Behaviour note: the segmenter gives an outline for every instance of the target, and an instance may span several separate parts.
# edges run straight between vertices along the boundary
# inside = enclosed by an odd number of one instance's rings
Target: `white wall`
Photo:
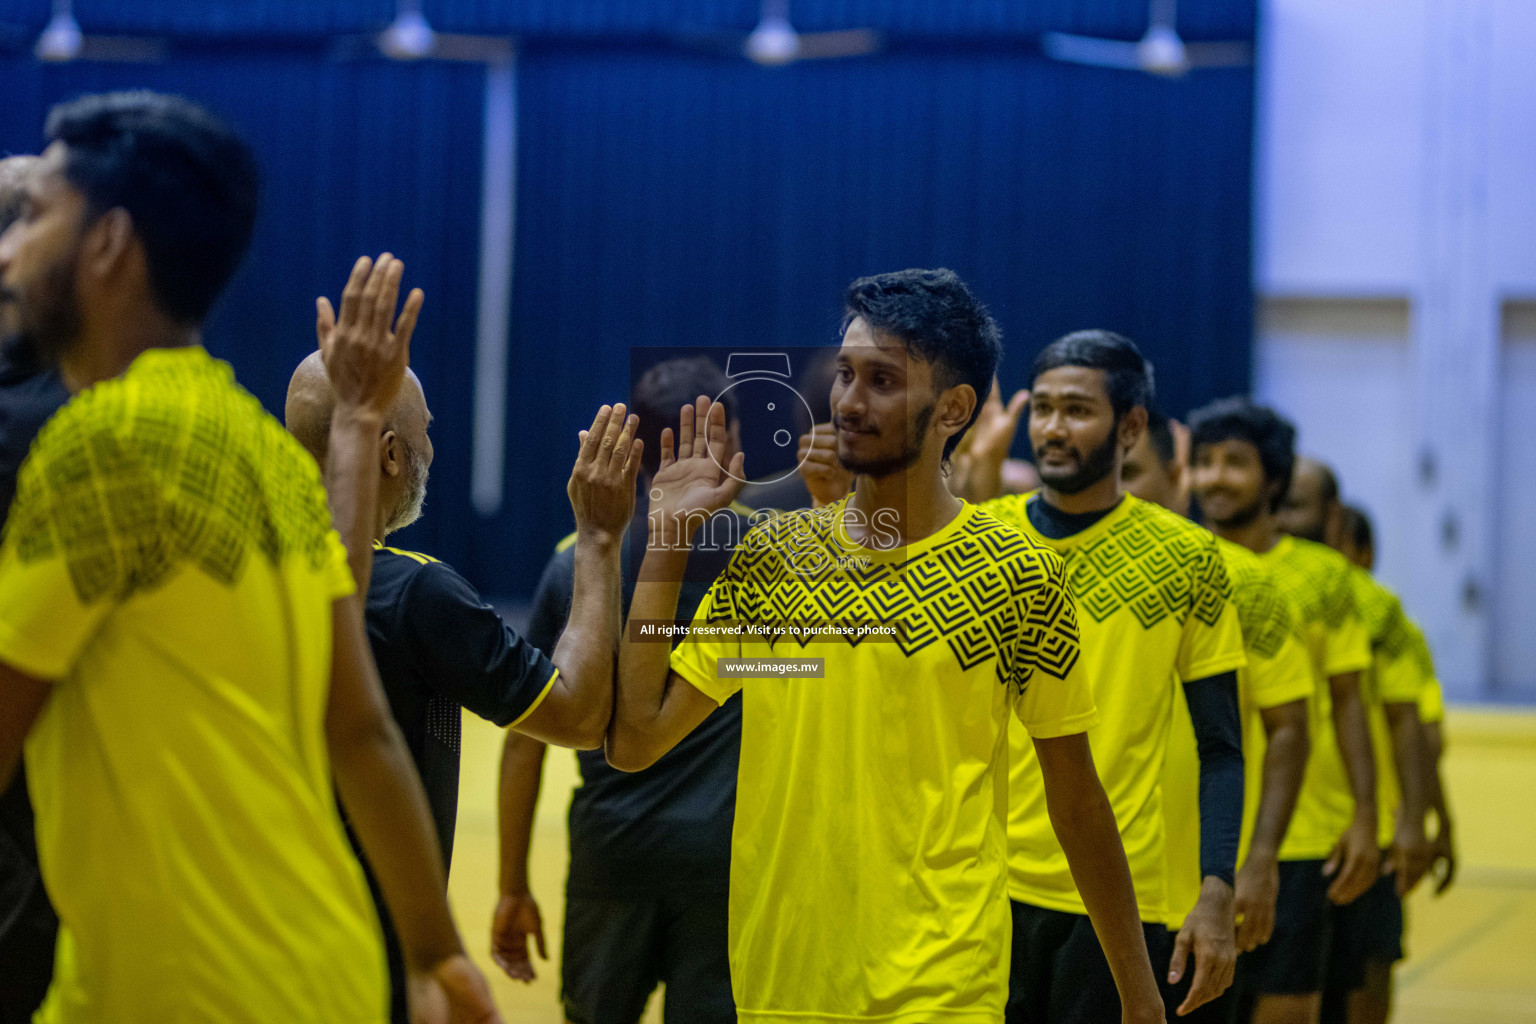
[[[1381,538],[1382,575],[1426,627],[1453,697],[1536,696],[1536,528],[1526,524],[1536,498],[1536,463],[1519,429],[1523,410],[1536,408],[1536,341],[1507,335],[1524,320],[1500,316],[1507,300],[1536,295],[1536,1],[1515,0],[1265,0],[1260,51],[1255,270],[1259,309],[1255,391],[1297,419],[1303,448],[1336,464],[1347,496],[1374,512]]]
[[[1499,434],[1504,441],[1499,469],[1498,520],[1499,558],[1504,570],[1497,575],[1494,595],[1493,691],[1496,695],[1536,699],[1536,587],[1529,585],[1536,562],[1536,446],[1528,441],[1532,412],[1536,410],[1536,302],[1506,304],[1503,320],[1502,398]]]

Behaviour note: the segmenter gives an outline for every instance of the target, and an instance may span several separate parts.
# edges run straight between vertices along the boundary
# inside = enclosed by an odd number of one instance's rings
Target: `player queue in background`
[[[46,1019],[165,1020],[196,1004],[203,1020],[380,1019],[387,949],[395,1020],[495,1020],[485,985],[464,956],[442,897],[456,794],[460,706],[545,742],[596,748],[625,772],[677,754],[735,699],[719,748],[738,742],[726,916],[713,909],[695,937],[725,950],[736,1020],[1162,1021],[1166,1010],[1232,1013],[1235,944],[1251,944],[1258,1020],[1316,1019],[1320,995],[1284,987],[1310,970],[1263,933],[1348,936],[1338,904],[1372,888],[1379,844],[1407,888],[1431,856],[1419,812],[1432,794],[1406,694],[1429,674],[1422,646],[1394,632],[1401,614],[1316,546],[1279,537],[1272,522],[1290,466],[1242,476],[1243,456],[1279,452],[1252,411],[1195,421],[1194,487],[1215,530],[1256,551],[1247,561],[1175,512],[1121,494],[1121,470],[1150,418],[1152,372],[1128,340],[1101,330],[1061,338],[1036,360],[1029,425],[1042,487],[1036,496],[990,496],[1023,402],[1003,408],[992,387],[1002,348],[995,322],[950,271],[903,271],[851,285],[830,399],[832,453],[809,451],[804,479],[819,506],[769,517],[689,601],[701,623],[778,618],[880,619],[898,626],[893,643],[815,642],[835,686],[721,677],[719,658],[783,655],[761,638],[685,639],[675,650],[619,632],[623,604],[632,620],[673,621],[693,559],[689,537],[667,525],[729,509],[741,477],[723,405],[685,404],[645,465],[638,418],[606,405],[582,435],[568,491],[576,518],[565,623],[546,655],[501,623],[457,573],[429,557],[385,548],[385,537],[420,513],[431,452],[425,394],[405,369],[420,291],[394,315],[404,267],[388,255],[358,262],[338,304],[318,303],[319,354],[295,372],[286,415],[308,458],[200,347],[197,326],[244,254],[257,199],[248,150],[216,120],[186,102],[145,93],[84,98],[50,116],[51,147],[25,175],[21,216],[0,240],[0,278],[28,349],[9,352],[6,401],[44,385],[80,393],[43,429],[25,462],[0,557],[0,767],[14,765],[26,734],[42,876],[63,920]],[[1261,657],[1303,645],[1310,691],[1285,702],[1254,682]],[[504,869],[497,959],[516,975],[515,938],[529,917]],[[642,899],[631,945],[664,944],[669,916]],[[1377,807],[1371,729],[1405,814]],[[900,525],[895,550],[858,527],[885,511]],[[1273,584],[1263,615],[1244,608],[1244,574]],[[1278,751],[1246,759],[1251,825],[1244,827],[1244,729]],[[149,926],[174,956],[135,957],[133,936]],[[620,569],[625,540],[646,546],[633,580]],[[1370,957],[1342,986],[1371,993]],[[1296,734],[1296,704],[1305,706],[1313,756]],[[629,1002],[649,992],[644,977],[624,981]],[[333,775],[350,819],[344,829],[329,787]],[[699,1006],[727,1013],[718,983]],[[640,473],[653,513],[634,514]],[[1196,827],[1169,828],[1179,804]],[[1009,789],[1006,823],[992,796]]]

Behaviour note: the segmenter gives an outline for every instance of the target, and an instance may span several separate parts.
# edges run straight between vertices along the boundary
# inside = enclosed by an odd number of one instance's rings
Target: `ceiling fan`
[[[52,63],[65,63],[77,60],[109,62],[152,63],[165,60],[169,53],[169,42],[163,38],[142,36],[114,36],[92,35],[84,33],[74,15],[72,0],[53,0],[50,20],[40,34],[32,35],[37,30],[17,25],[0,25],[0,50],[24,52],[28,49],[37,60]]]
[[[343,62],[365,61],[383,56],[398,61],[430,60],[496,64],[510,60],[515,47],[510,37],[445,33],[434,30],[423,14],[421,0],[397,0],[395,18],[382,30],[372,34],[340,36],[329,45],[330,59]]]
[[[759,20],[751,33],[691,33],[680,36],[680,41],[690,46],[707,48],[729,56],[742,56],[761,66],[774,67],[805,60],[830,59],[862,56],[877,52],[882,42],[879,33],[869,29],[853,29],[802,33],[796,30],[789,19],[789,0],[762,0]]]
[[[1098,67],[1141,71],[1165,77],[1178,77],[1195,68],[1240,67],[1252,64],[1252,47],[1247,41],[1184,42],[1175,29],[1177,0],[1150,0],[1149,27],[1138,41],[1111,39],[1056,32],[1043,33],[1040,45],[1047,56],[1059,61]]]

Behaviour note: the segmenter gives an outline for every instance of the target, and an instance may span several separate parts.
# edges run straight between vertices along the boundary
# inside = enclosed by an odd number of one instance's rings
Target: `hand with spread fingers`
[[[659,468],[651,483],[649,518],[652,545],[677,546],[687,545],[694,529],[713,513],[728,506],[743,486],[744,455],[737,451],[728,467],[722,468],[713,453],[728,450],[725,407],[701,395],[695,403],[681,407],[675,447],[671,427],[662,430]]]
[[[813,507],[818,508],[840,500],[847,495],[853,484],[853,474],[843,467],[837,456],[835,430],[830,422],[814,426],[812,432],[800,436],[798,451],[799,464],[798,471],[812,499]]]
[[[386,252],[375,261],[363,256],[356,262],[342,294],[339,317],[326,297],[317,298],[316,332],[323,361],[335,395],[338,408],[358,408],[387,416],[401,387],[409,359],[410,342],[425,295],[419,288],[411,290],[397,319],[395,312],[405,264]]]
[[[636,479],[640,470],[643,442],[635,437],[639,421],[637,416],[627,414],[626,406],[622,404],[601,406],[589,429],[580,432],[580,448],[567,489],[574,513],[579,537],[600,535],[613,540],[621,538],[629,523],[634,509]]]

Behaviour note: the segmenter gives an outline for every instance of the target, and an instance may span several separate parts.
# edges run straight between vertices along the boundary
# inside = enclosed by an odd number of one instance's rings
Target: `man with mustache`
[[[1273,935],[1268,943],[1243,956],[1240,1002],[1252,1005],[1254,1024],[1317,1024],[1333,926],[1332,904],[1349,904],[1366,891],[1378,876],[1376,776],[1359,675],[1371,664],[1370,644],[1355,602],[1347,559],[1324,545],[1284,534],[1276,517],[1292,479],[1295,429],[1271,410],[1239,397],[1216,401],[1191,414],[1192,456],[1191,484],[1206,523],[1220,536],[1249,549],[1267,566],[1289,600],[1309,651],[1315,687],[1308,705],[1311,752],[1297,805],[1279,852],[1280,889]]]
[[[1234,961],[1233,881],[1242,818],[1243,767],[1235,673],[1247,663],[1242,635],[1226,569],[1213,536],[1186,519],[1124,493],[1119,479],[1123,456],[1145,430],[1153,389],[1151,368],[1130,339],[1106,330],[1086,330],[1056,339],[1034,360],[1027,427],[1043,487],[1033,494],[995,498],[982,508],[1065,558],[1068,583],[1082,610],[1083,647],[1102,721],[1087,733],[1135,879],[1140,920],[1152,961],[1172,985],[1183,981],[1193,954],[1193,979],[1175,1010],[1181,1016],[1219,996],[1231,983]],[[1010,883],[1015,933],[1008,1024],[1098,1024],[1119,1012],[1100,943],[1084,912],[1083,894],[1052,832],[1038,762],[1017,731],[1011,742]],[[1200,752],[1200,895],[1175,938],[1169,935],[1166,838],[1161,776],[1179,686],[1186,700]]]
[[[0,1024],[20,1024],[30,1021],[51,980],[57,921],[39,873],[32,810],[23,769],[18,768],[15,779],[0,794]],[[40,427],[69,397],[57,370],[40,362],[27,339],[17,333],[15,302],[0,294],[0,526],[5,522],[15,490],[18,471]],[[27,179],[38,163],[36,156],[15,156],[0,160],[0,234],[20,217]]]
[[[1267,568],[1248,549],[1217,539],[1231,582],[1248,656],[1248,665],[1238,673],[1245,766],[1244,826],[1234,889],[1238,952],[1249,951],[1269,941],[1275,917],[1279,883],[1278,850],[1294,810],[1308,756],[1307,699],[1314,688],[1310,662],[1288,602]],[[1178,929],[1199,898],[1199,750],[1183,700],[1173,719],[1163,777],[1168,843],[1169,928]],[[1188,464],[1179,452],[1170,420],[1150,410],[1148,429],[1124,457],[1121,477],[1127,492],[1187,517],[1189,513]],[[1186,1018],[1204,1024],[1233,1024],[1237,1011],[1235,986]]]
[[[648,622],[673,622],[693,519],[728,504],[744,471],[739,453],[726,471],[712,456],[726,443],[725,412],[702,397],[682,411],[675,458],[669,428],[651,493],[651,534],[630,610],[607,754],[617,768],[636,771],[656,761],[738,691],[742,696],[742,741],[730,871],[730,965],[741,1024],[995,1024],[1005,1010],[1008,961],[1006,790],[1009,721],[1017,717],[1035,747],[1051,820],[1113,965],[1103,981],[1121,992],[1114,1020],[1155,1022],[1165,1017],[1137,918],[1130,875],[1084,732],[1095,720],[1072,601],[1057,555],[946,491],[944,462],[972,423],[1002,352],[997,325],[962,281],[949,270],[909,270],[856,280],[849,288],[831,401],[840,463],[857,476],[853,492],[820,509],[785,513],[750,532],[700,605],[691,634],[674,652],[642,638]],[[760,634],[744,627],[858,627],[889,628],[889,634]]]

